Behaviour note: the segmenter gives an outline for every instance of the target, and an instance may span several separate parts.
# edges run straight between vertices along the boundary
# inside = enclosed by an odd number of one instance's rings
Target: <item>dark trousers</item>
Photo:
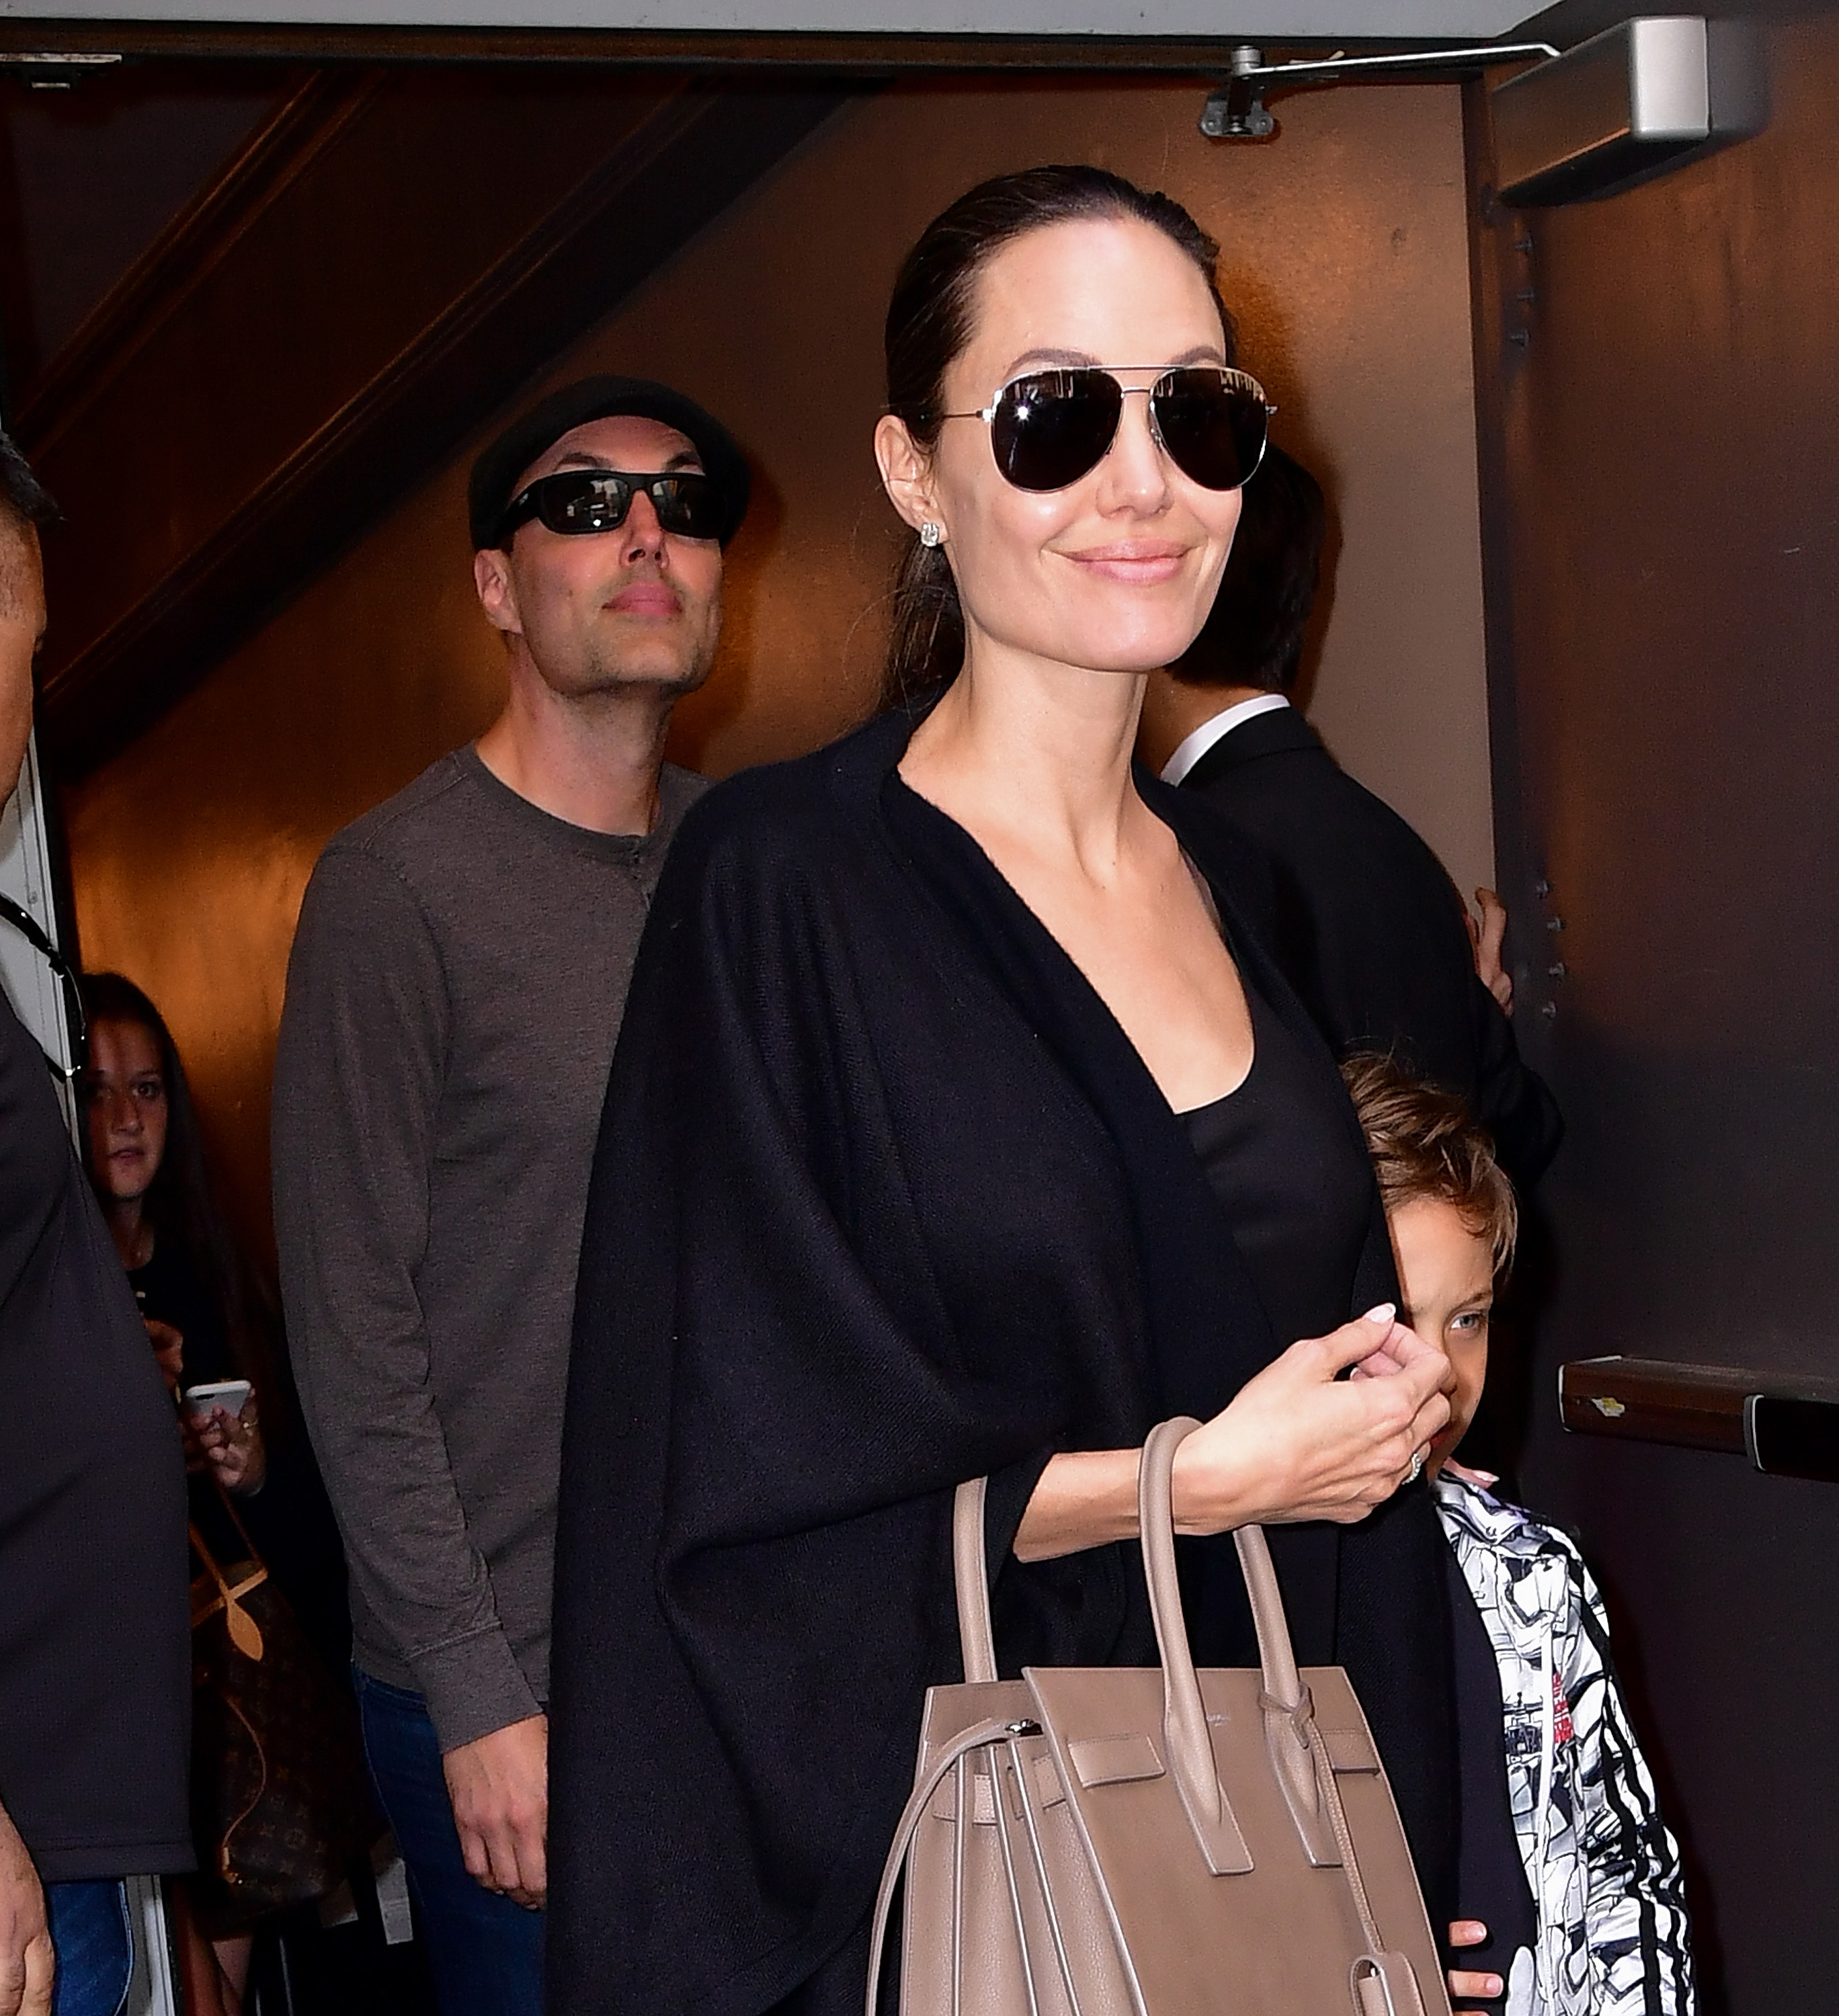
[[[366,1758],[375,1793],[403,1858],[442,2016],[543,2016],[544,1917],[483,1888],[467,1872],[453,1818],[435,1731],[422,1697],[354,1670]]]
[[[56,1965],[52,2016],[118,2016],[127,1999],[132,1977],[134,1948],[125,1884],[119,1879],[54,1882],[45,1885],[45,1903]]]

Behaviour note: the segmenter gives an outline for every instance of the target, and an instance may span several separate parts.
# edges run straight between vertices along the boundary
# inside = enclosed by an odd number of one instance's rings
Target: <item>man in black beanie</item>
[[[640,931],[672,834],[703,782],[661,760],[673,704],[709,676],[719,629],[723,553],[748,501],[748,465],[725,429],[685,396],[649,381],[602,377],[566,387],[522,418],[478,456],[468,495],[475,585],[487,620],[506,635],[510,693],[498,721],[330,843],[308,887],[290,966],[272,1105],[276,1214],[290,1341],[304,1409],[351,1558],[357,1682],[373,1780],[407,1864],[444,2016],[541,2010],[551,1567],[567,1354],[586,1189],[602,1099]]]

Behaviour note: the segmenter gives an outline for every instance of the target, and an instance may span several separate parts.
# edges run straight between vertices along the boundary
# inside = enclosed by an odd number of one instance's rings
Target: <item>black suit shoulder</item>
[[[1427,901],[1459,927],[1462,903],[1448,873],[1431,848],[1397,812],[1347,773],[1318,742],[1311,747],[1282,749],[1210,776],[1196,776],[1185,787],[1211,805],[1267,855],[1278,848],[1290,859],[1309,865],[1330,888]],[[1376,854],[1389,871],[1385,889],[1368,866]]]
[[[1466,1024],[1473,963],[1460,897],[1434,852],[1397,812],[1343,771],[1312,736],[1308,745],[1285,747],[1224,768],[1199,768],[1184,788],[1206,802],[1262,856],[1275,885],[1281,952],[1338,1047],[1388,1037],[1405,999],[1417,1005],[1408,1020],[1430,1018],[1456,1029]],[[1448,1042],[1437,1043],[1441,1075],[1448,1075]]]
[[[1262,855],[1272,887],[1271,941],[1284,970],[1337,1052],[1373,1048],[1391,1053],[1408,1069],[1464,1095],[1488,1124],[1516,1179],[1531,1182],[1554,1154],[1563,1129],[1549,1090],[1520,1060],[1509,1025],[1476,976],[1462,898],[1433,850],[1394,808],[1341,769],[1301,718],[1289,709],[1257,718],[1228,733],[1191,771],[1182,790],[1206,801]]]

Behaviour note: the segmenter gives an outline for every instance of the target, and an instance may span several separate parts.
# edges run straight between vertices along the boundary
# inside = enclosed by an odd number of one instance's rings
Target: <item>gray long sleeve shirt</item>
[[[290,964],[272,1107],[276,1220],[290,1349],[308,1425],[339,1518],[352,1569],[355,1659],[366,1673],[424,1695],[444,1750],[539,1712],[547,1701],[552,1559],[568,1348],[586,1190],[606,1081],[643,920],[672,832],[704,780],[666,766],[658,826],[647,837],[598,834],[551,817],[496,779],[470,747],[441,759],[406,790],[333,838],[308,884]]]

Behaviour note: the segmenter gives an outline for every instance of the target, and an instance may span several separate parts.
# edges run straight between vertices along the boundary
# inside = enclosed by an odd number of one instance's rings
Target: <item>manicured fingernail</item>
[[[1381,1326],[1390,1327],[1396,1314],[1396,1305],[1388,1301],[1376,1305],[1366,1313],[1364,1319]]]

